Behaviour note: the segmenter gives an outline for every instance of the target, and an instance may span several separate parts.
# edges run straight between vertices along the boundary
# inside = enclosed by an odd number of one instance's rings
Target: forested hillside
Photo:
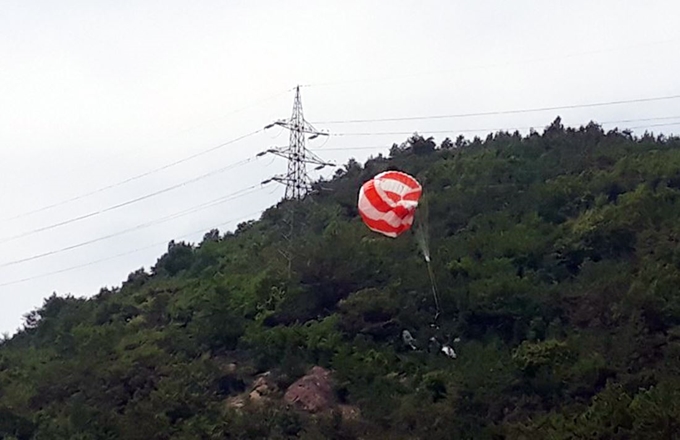
[[[266,211],[260,220],[241,224],[235,232],[208,231],[200,244],[172,243],[152,268],[131,273],[118,289],[103,289],[90,299],[51,296],[40,309],[27,314],[24,330],[0,343],[0,439],[247,439],[251,438],[354,439],[670,439],[680,427],[680,139],[605,130],[593,123],[576,129],[563,127],[558,117],[542,134],[496,133],[484,138],[435,141],[416,135],[363,165],[352,160],[302,202],[285,202]],[[414,175],[426,189],[417,215],[427,229],[442,311],[433,327],[435,308],[428,271],[413,230],[393,240],[368,230],[356,212],[357,191],[363,182],[391,166]],[[286,403],[283,392],[316,365],[331,372],[332,406],[314,413]],[[432,336],[455,347],[455,360],[428,348]],[[287,214],[295,212],[292,249],[283,237],[290,232]],[[401,340],[404,329],[415,337],[416,351]],[[289,266],[281,251],[294,255]]]

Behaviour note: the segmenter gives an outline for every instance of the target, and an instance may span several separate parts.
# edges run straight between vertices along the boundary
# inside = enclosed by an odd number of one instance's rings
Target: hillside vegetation
[[[317,183],[317,192],[300,202],[285,202],[266,211],[260,220],[241,224],[234,233],[207,232],[201,244],[172,243],[151,269],[134,271],[118,289],[103,289],[90,299],[54,296],[26,317],[24,330],[0,343],[0,438],[25,440],[298,438],[305,439],[671,439],[680,429],[680,139],[605,130],[593,123],[577,129],[563,127],[558,117],[542,134],[494,133],[484,139],[435,141],[416,135],[363,165],[352,160],[330,180]],[[443,313],[433,327],[435,307],[425,262],[412,231],[394,240],[369,231],[358,216],[355,199],[361,183],[391,166],[415,175],[426,189],[418,215],[427,229]],[[282,401],[283,391],[315,365],[331,371],[336,402],[356,409],[359,416],[343,417],[337,408],[312,415]],[[274,390],[266,399],[232,406],[233,397],[248,393],[256,377],[267,371]],[[431,336],[453,343],[457,359],[427,349]],[[285,240],[290,212],[295,212],[292,247]],[[411,332],[419,349],[414,351],[402,341],[402,330]],[[282,250],[293,254],[290,268]]]

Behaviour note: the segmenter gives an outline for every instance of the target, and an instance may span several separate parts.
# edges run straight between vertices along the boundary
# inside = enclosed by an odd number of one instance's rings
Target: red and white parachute
[[[413,223],[415,211],[422,193],[422,188],[419,182],[410,175],[397,171],[387,171],[377,175],[372,179],[364,183],[359,191],[358,210],[365,224],[372,230],[390,237],[396,237],[409,229]]]

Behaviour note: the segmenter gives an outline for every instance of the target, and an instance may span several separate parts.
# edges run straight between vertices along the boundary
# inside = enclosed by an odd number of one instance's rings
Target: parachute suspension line
[[[429,237],[429,217],[427,197],[422,197],[422,201],[420,203],[419,211],[416,215],[415,222],[416,220],[416,238],[420,247],[426,262],[429,264],[431,258],[430,254]]]
[[[426,263],[431,285],[431,289],[434,300],[436,313],[434,319],[436,323],[441,311],[437,285],[435,276],[432,268],[429,241],[429,220],[428,199],[425,195],[421,200],[419,212],[416,216],[416,238],[424,257]]]
[[[436,281],[432,268],[430,260],[426,260],[427,264],[428,272],[430,277],[431,287],[435,303],[436,311],[434,319],[435,323],[436,322],[441,312]]]

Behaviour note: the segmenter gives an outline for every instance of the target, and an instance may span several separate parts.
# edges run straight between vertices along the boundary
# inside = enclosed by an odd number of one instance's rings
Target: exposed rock
[[[334,391],[331,372],[319,366],[314,366],[306,375],[296,381],[288,388],[283,396],[283,400],[287,405],[292,405],[301,410],[320,416],[340,415],[343,421],[361,421],[361,413],[359,408],[353,405],[339,403]],[[280,403],[280,390],[272,377],[272,373],[268,371],[255,378],[248,390],[236,396],[232,396],[226,400],[226,407],[240,411],[246,411],[250,405],[259,405],[271,403]]]
[[[257,391],[258,390],[252,390],[248,396],[251,401],[255,402],[259,402],[263,397],[264,396]]]
[[[270,380],[271,372],[266,372],[256,378],[252,385],[249,395],[250,400],[254,402],[259,402],[264,398],[270,396],[277,391],[276,385]]]
[[[314,366],[308,374],[299,379],[290,386],[284,395],[285,402],[296,406],[304,410],[312,413],[321,412],[331,408],[335,405],[335,398],[332,386],[331,375],[329,371],[319,366]]]
[[[276,386],[271,382],[270,377],[270,372],[266,372],[256,378],[252,385],[252,389],[257,391],[262,394],[271,392]]]
[[[271,380],[269,371],[258,376],[254,381],[250,388],[250,391],[231,397],[226,402],[227,406],[231,408],[241,408],[248,403],[262,403],[267,399],[272,397],[272,395],[278,391],[278,388]]]

